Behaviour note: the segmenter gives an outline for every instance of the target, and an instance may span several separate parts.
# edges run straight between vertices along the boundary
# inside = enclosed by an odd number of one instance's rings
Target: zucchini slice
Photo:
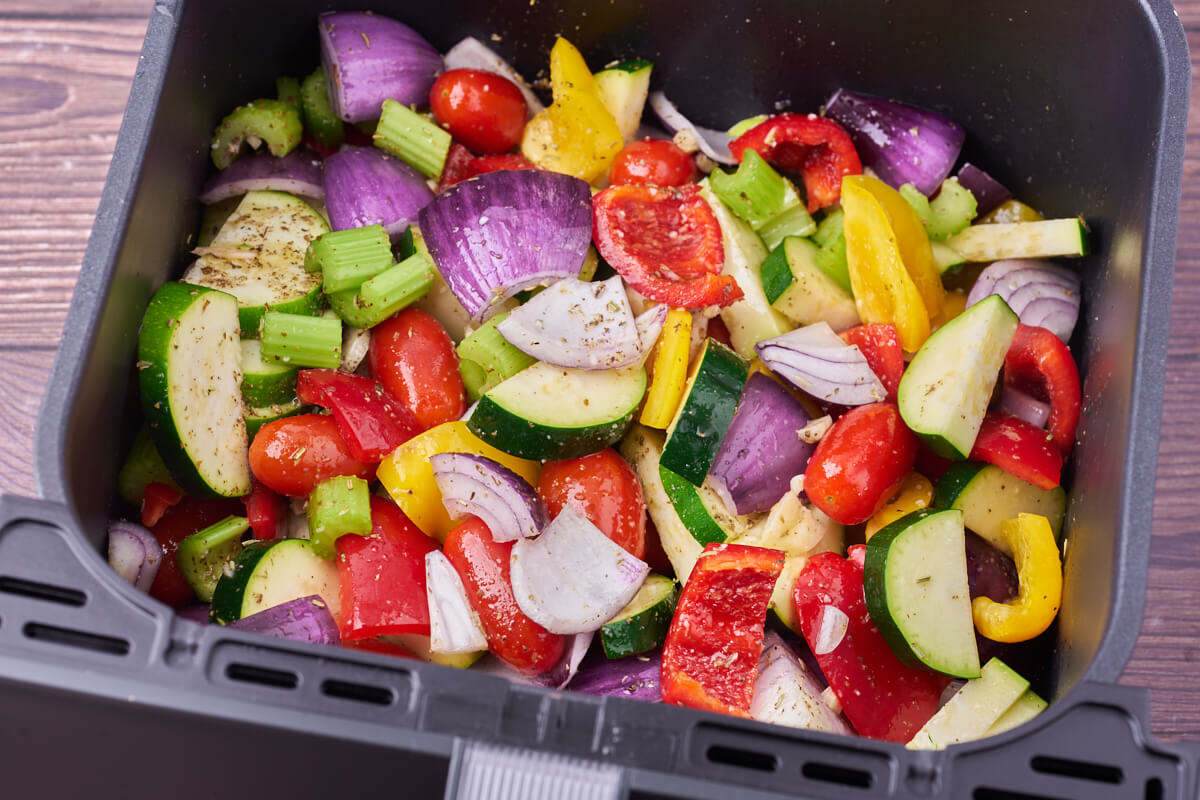
[[[289,402],[295,398],[298,371],[297,367],[276,362],[268,362],[263,359],[261,342],[256,339],[243,339],[241,343],[242,357],[242,394],[247,406],[256,408]]]
[[[868,541],[864,569],[864,589],[869,614],[891,648],[901,660],[961,678],[979,677],[980,667],[969,593],[962,512],[956,509],[944,510],[921,509],[903,517],[880,531]]]
[[[986,736],[994,736],[1019,726],[1031,720],[1047,708],[1048,703],[1042,698],[1030,689],[1025,691],[1009,709],[1004,712],[985,733]]]
[[[523,458],[539,460],[566,459],[594,453],[618,441],[624,434],[645,392],[647,375],[640,366],[606,370],[588,370],[560,367],[539,361],[514,375],[483,394],[468,423],[469,430],[482,440],[507,453]]]
[[[952,744],[978,739],[989,734],[992,727],[1029,690],[1029,682],[997,658],[992,658],[982,668],[980,677],[967,681],[925,724],[905,746],[910,749],[940,750]]]
[[[634,140],[648,95],[652,68],[652,62],[638,59],[622,62],[593,74],[602,103],[612,115],[626,145]]]
[[[945,243],[965,260],[972,262],[987,262],[1008,259],[1029,259],[1087,255],[1089,249],[1086,226],[1081,218],[979,224],[973,225],[948,238]]]
[[[714,339],[707,338],[694,363],[679,409],[668,427],[661,457],[661,465],[698,486],[703,483],[729,427],[749,374],[749,366],[741,357]]]
[[[302,597],[317,595],[322,598],[336,619],[339,608],[339,581],[336,562],[319,557],[307,539],[275,539],[248,542],[234,561],[232,569],[221,576],[213,592],[210,614],[211,621],[224,625],[262,610]]]
[[[243,413],[237,303],[233,296],[212,289],[168,281],[152,297],[143,320],[138,340],[138,366],[142,406],[157,450],[173,476],[187,492],[201,496],[237,497],[249,493],[251,486],[247,437]]]
[[[702,547],[710,543],[722,543],[735,538],[747,531],[761,515],[741,517],[730,513],[718,495],[707,483],[697,486],[660,464],[660,474],[664,490],[679,519]]]
[[[316,314],[321,300],[322,274],[306,272],[304,261],[308,243],[330,229],[323,217],[303,200],[282,192],[253,191],[247,193],[204,252],[185,272],[182,282],[221,290],[237,297],[242,334],[246,338],[257,337],[263,313],[268,309],[297,314]]]
[[[816,264],[820,248],[811,240],[798,237],[788,237],[768,255],[761,268],[762,282],[766,296],[774,308],[799,327],[826,320],[834,331],[840,331],[858,324],[859,318],[853,296]]]
[[[1016,518],[1020,513],[1038,514],[1046,517],[1056,537],[1060,536],[1066,512],[1067,496],[1062,486],[1044,490],[1006,472],[997,466],[974,461],[953,463],[937,483],[934,493],[934,507],[962,509],[965,527],[978,534],[1004,553],[1012,555],[1007,540],[1001,533],[1000,525],[1003,520]]]
[[[653,650],[664,642],[673,616],[678,596],[678,587],[673,580],[664,576],[651,574],[624,609],[600,628],[600,639],[606,655],[610,660]]]

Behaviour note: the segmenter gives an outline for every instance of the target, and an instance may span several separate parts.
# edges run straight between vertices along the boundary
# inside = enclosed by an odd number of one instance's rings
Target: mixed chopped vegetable
[[[417,32],[383,15],[338,12],[319,17],[322,63],[304,78],[280,77],[278,97],[252,99],[223,118],[212,136],[213,176],[200,194],[207,209],[193,265],[152,297],[140,333],[137,365],[146,420],[120,474],[120,493],[141,518],[111,526],[108,559],[124,579],[189,616],[252,632],[494,671],[537,684],[681,705],[788,725],[936,748],[1010,729],[1044,709],[1027,676],[1029,644],[1053,626],[1062,596],[1061,534],[1067,501],[1060,479],[1080,420],[1080,378],[1069,344],[1080,308],[1080,277],[1060,259],[1087,252],[1082,219],[1043,219],[980,168],[959,162],[964,130],[936,112],[843,89],[812,113],[761,114],[724,132],[698,127],[653,86],[653,63],[637,59],[593,69],[563,37],[549,51],[549,106],[489,47],[468,38],[442,56]]]

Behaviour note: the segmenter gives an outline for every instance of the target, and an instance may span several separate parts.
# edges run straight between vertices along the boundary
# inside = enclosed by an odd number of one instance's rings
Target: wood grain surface
[[[0,4],[0,376],[0,492],[35,495],[31,456],[34,424],[95,213],[152,5],[148,0],[3,0]],[[1136,651],[1120,681],[1152,689],[1152,731],[1162,738],[1200,737],[1200,407],[1195,400],[1200,393],[1200,290],[1200,80],[1191,103],[1157,480],[1146,613]],[[1200,0],[1180,0],[1176,5],[1188,33],[1194,76],[1200,60]]]

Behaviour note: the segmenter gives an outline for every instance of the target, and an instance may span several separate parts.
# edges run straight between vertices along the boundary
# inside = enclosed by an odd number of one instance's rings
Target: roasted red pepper
[[[858,325],[843,331],[838,335],[848,344],[857,345],[873,371],[883,384],[890,400],[896,400],[899,383],[905,368],[905,364],[898,334],[894,325],[878,323]]]
[[[339,537],[335,543],[340,592],[339,629],[343,640],[357,640],[383,635],[413,633],[430,634],[425,574],[425,554],[437,548],[437,543],[426,535],[391,501],[374,496],[370,500],[372,527],[371,536],[346,535]]]
[[[854,546],[846,559],[831,552],[812,556],[798,576],[793,589],[793,600],[803,635],[815,654],[819,665],[847,718],[859,734],[865,737],[905,743],[937,712],[941,694],[950,681],[949,677],[921,668],[909,667],[896,657],[871,619],[865,603],[863,584],[862,546]],[[845,618],[844,634],[838,637],[843,614]],[[833,615],[827,622],[826,614]]]
[[[810,213],[837,203],[840,199],[843,176],[862,174],[861,162],[850,138],[843,128],[831,119],[810,114],[784,113],[770,117],[730,142],[730,151],[740,162],[746,149],[753,149],[765,160],[782,170],[798,173],[803,180],[807,197],[807,208]]]
[[[1044,490],[1052,489],[1059,485],[1064,458],[1048,432],[1014,416],[990,413],[984,418],[970,455],[970,459],[983,461],[999,467],[1005,471]]]
[[[283,528],[288,512],[288,500],[257,480],[254,480],[249,494],[242,498],[245,508],[247,518],[256,540],[270,539],[287,535]]]
[[[297,393],[300,400],[327,408],[331,411],[339,432],[353,458],[366,463],[376,463],[421,430],[413,413],[394,399],[377,383],[369,378],[328,369],[305,369],[298,374]]]
[[[599,253],[625,280],[632,288],[651,300],[686,308],[729,305],[744,295],[732,276],[720,274],[724,265],[724,251],[721,228],[712,211],[693,183],[678,188],[628,184],[610,187],[593,197],[594,240]]]
[[[1066,457],[1073,445],[1080,414],[1081,398],[1081,387],[1078,368],[1066,344],[1056,335],[1043,327],[1022,325],[1018,327],[1005,359],[1005,381],[1018,389],[1048,402],[1051,408],[1047,428],[1055,443]]]
[[[743,545],[714,543],[706,546],[696,563],[681,594],[663,649],[660,686],[663,702],[748,717],[762,644],[766,612],[775,584],[784,564],[784,554],[777,550]]]
[[[151,482],[145,485],[141,507],[141,523],[144,527],[151,528],[161,519],[168,509],[180,502],[184,495],[176,488],[167,484],[156,482]]]

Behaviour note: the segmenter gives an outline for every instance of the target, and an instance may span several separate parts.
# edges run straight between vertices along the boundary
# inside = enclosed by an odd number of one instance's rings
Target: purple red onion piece
[[[848,406],[864,405],[885,399],[886,391],[857,346],[846,343],[823,321],[757,343],[755,349],[761,360],[778,376],[798,389],[822,400]]]
[[[108,527],[108,562],[122,578],[142,592],[148,592],[155,579],[163,557],[162,546],[150,531],[143,526],[135,523],[119,520],[111,523]]]
[[[426,588],[430,623],[430,648],[432,652],[444,654],[459,654],[476,652],[488,649],[487,641],[476,612],[472,609],[461,578],[447,557],[438,549],[427,553],[425,559]]]
[[[265,151],[237,159],[230,166],[214,175],[205,183],[199,198],[202,203],[211,204],[252,191],[266,190],[283,192],[318,201],[324,199],[324,185],[321,159],[305,148],[298,148],[281,157],[276,157]]]
[[[291,600],[229,623],[229,628],[315,644],[339,645],[341,641],[338,627],[325,601],[317,594]]]
[[[488,526],[495,541],[506,542],[537,535],[546,524],[546,513],[533,487],[522,477],[498,462],[481,455],[466,453],[439,453],[431,456],[429,460],[446,509],[452,520],[471,515],[477,516]]]
[[[374,148],[366,147],[345,147],[325,161],[324,185],[326,210],[333,230],[342,230],[380,223],[394,239],[417,219],[418,213],[433,199],[433,193],[419,173],[407,164]]]
[[[975,198],[977,206],[976,213],[978,217],[982,217],[1012,197],[1011,192],[987,173],[970,163],[966,163],[958,170],[957,177],[961,185],[969,190]]]

